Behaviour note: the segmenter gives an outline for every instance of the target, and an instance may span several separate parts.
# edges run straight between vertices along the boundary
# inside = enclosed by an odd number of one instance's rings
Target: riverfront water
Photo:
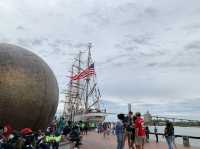
[[[175,134],[179,135],[192,136],[200,137],[200,128],[196,127],[175,127]],[[191,146],[200,147],[200,140],[196,139],[190,139],[190,142]],[[166,127],[162,126],[157,126],[158,131],[159,133],[163,133],[164,132],[164,128]],[[183,144],[183,139],[181,138],[176,138],[175,140],[177,144]],[[153,140],[155,140],[155,136],[154,135],[150,135],[150,139]],[[159,138],[161,141],[165,141],[165,138],[164,138],[160,136]],[[154,127],[150,127],[150,131],[153,132],[154,132]]]

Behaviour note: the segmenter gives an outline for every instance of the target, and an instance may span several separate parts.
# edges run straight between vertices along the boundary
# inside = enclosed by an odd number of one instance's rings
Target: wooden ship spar
[[[100,107],[100,100],[101,96],[100,91],[97,85],[97,81],[96,74],[94,66],[94,62],[91,55],[91,44],[89,44],[88,47],[87,52],[79,52],[78,56],[74,59],[71,70],[70,80],[65,93],[65,98],[64,111],[63,116],[64,114],[65,119],[73,121],[79,121],[97,123],[103,122],[105,120],[106,110],[101,110]]]

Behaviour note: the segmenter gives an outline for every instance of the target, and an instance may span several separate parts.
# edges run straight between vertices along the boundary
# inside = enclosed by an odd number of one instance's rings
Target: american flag
[[[94,67],[94,63],[92,63],[89,67],[84,70],[83,70],[79,73],[71,77],[71,80],[80,80],[85,78],[91,75],[95,75],[96,74],[95,71]]]

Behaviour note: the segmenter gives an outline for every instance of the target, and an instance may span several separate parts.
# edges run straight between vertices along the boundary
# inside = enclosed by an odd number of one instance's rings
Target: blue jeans
[[[173,149],[173,143],[172,145],[173,140],[173,136],[166,136],[166,141],[168,145],[168,149]]]
[[[124,139],[123,134],[118,134],[117,136],[116,134],[117,140],[117,149],[123,149],[124,147]]]

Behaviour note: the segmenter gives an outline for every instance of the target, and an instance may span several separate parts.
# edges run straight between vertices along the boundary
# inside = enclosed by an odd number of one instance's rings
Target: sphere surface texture
[[[57,108],[59,92],[57,82],[55,77],[53,73],[47,64],[39,57],[33,53],[23,48],[13,45],[4,43],[0,45],[0,125],[4,125],[5,123],[9,123],[12,127],[16,129],[20,129],[25,127],[29,127],[34,130],[43,129],[47,127],[48,123],[52,120]]]

